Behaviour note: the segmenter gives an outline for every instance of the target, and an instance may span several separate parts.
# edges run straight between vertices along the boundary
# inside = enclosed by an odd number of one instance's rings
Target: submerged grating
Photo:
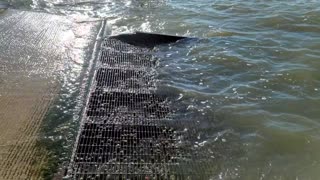
[[[116,68],[112,69],[106,68],[101,68],[97,71],[96,78],[96,88],[101,90],[108,91],[131,92],[148,92],[151,90],[155,90],[155,84],[153,80],[153,76],[152,72],[141,71],[132,69],[128,69]]]
[[[97,65],[95,74],[80,128],[72,159],[69,168],[69,174],[72,179],[181,179],[185,179],[184,174],[179,167],[183,167],[182,158],[187,165],[191,157],[183,156],[177,142],[181,140],[179,133],[172,126],[168,126],[172,120],[171,116],[173,114],[166,97],[155,93],[156,85],[156,81],[154,77],[154,70],[156,63],[151,54],[151,50],[147,48],[142,48],[131,45],[111,37],[103,40],[101,51]]]
[[[108,116],[114,112],[131,112],[132,114],[137,113],[142,113],[146,117],[151,117],[164,118],[170,112],[169,107],[165,104],[165,99],[156,95],[152,94],[122,93],[124,92],[110,92],[96,91],[91,94],[87,108],[87,116]]]
[[[101,54],[100,63],[108,67],[122,67],[129,68],[129,67],[137,69],[140,68],[148,68],[153,67],[156,65],[156,61],[154,60],[150,54],[142,54],[134,53],[134,51],[123,52],[110,50],[111,49],[104,49],[106,50],[102,50]]]
[[[127,163],[127,164],[131,163],[135,164],[142,163],[165,163],[172,162],[176,147],[174,145],[174,132],[166,127],[135,125],[118,125],[110,124],[104,125],[98,124],[85,124],[85,126],[81,133],[75,158],[75,162],[80,163],[80,162],[97,163]]]
[[[122,41],[112,37],[105,39],[102,44],[102,50],[106,50],[114,52],[129,53],[133,53],[137,55],[141,53],[142,54],[147,55],[152,50],[149,48],[143,48],[128,44],[129,43],[125,43]]]

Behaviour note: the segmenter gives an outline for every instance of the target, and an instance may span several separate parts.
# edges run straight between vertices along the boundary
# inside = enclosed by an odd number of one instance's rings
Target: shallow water
[[[56,171],[48,168],[58,161],[68,160],[79,119],[75,116],[81,112],[79,107],[85,90],[81,87],[86,85],[87,71],[100,22],[77,23],[73,18],[44,13],[7,9],[0,14],[0,140],[0,179],[37,179],[43,174],[47,177],[51,176],[50,173]]]
[[[17,8],[50,13],[75,18],[78,23],[107,19],[112,34],[127,32],[142,31],[173,34],[195,37],[200,39],[180,42],[176,46],[159,46],[157,56],[161,57],[158,77],[161,81],[160,89],[165,89],[173,94],[179,107],[178,115],[186,119],[197,120],[200,128],[195,132],[198,138],[189,142],[194,143],[195,150],[204,153],[212,152],[212,160],[216,165],[216,172],[212,174],[213,179],[318,179],[320,175],[320,71],[320,1],[313,0],[279,1],[205,0],[186,0],[156,1],[141,0],[67,1],[37,0],[30,2],[11,1],[12,6]],[[74,89],[65,88],[64,95],[68,98],[74,93]],[[74,75],[78,76],[84,66],[80,65]],[[74,88],[73,84],[82,84],[77,80],[68,85]],[[75,77],[66,72],[65,78]],[[69,117],[78,116],[77,113],[71,113]],[[68,129],[70,125],[66,124],[62,129]],[[64,101],[63,97],[59,100]]]

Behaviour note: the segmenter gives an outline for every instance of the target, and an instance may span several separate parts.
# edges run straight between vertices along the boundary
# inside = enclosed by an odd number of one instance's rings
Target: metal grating
[[[150,179],[191,179],[198,179],[193,177],[201,177],[197,175],[192,176],[194,170],[197,169],[197,164],[192,163],[192,153],[183,152],[178,143],[181,141],[181,132],[177,131],[178,124],[172,125],[172,117],[173,113],[169,105],[170,103],[166,97],[156,93],[156,82],[154,70],[156,63],[155,59],[152,57],[150,49],[146,48],[137,47],[111,37],[103,41],[99,59],[96,66],[96,71],[82,120],[82,124],[79,131],[77,141],[73,152],[73,156],[69,168],[69,176],[73,179],[139,179],[143,180]],[[160,35],[156,35],[157,39],[162,38]],[[166,39],[162,39],[162,43]]]
[[[176,135],[174,130],[162,125],[160,121],[170,119],[171,112],[166,98],[152,93],[156,89],[153,69],[157,63],[150,53],[150,49],[136,47],[122,42],[116,39],[108,38],[102,44],[102,48],[93,83],[85,112],[70,166],[70,174],[75,179],[121,179],[130,177],[134,179],[144,179],[147,177],[160,177],[164,178],[168,176],[170,167],[176,164],[177,151],[176,142]]]
[[[85,124],[85,126],[81,133],[76,153],[75,162],[80,163],[124,163],[128,164],[131,163],[135,164],[142,163],[165,163],[172,162],[173,155],[175,154],[174,137],[174,132],[166,127],[153,126],[133,125],[97,124]]]
[[[133,53],[137,54],[141,53],[146,55],[151,51],[150,48],[143,48],[128,44],[129,43],[124,43],[124,42],[115,38],[111,37],[104,40],[102,44],[102,50],[106,50],[110,51],[126,53]]]
[[[96,88],[101,90],[127,92],[135,92],[145,90],[143,91],[148,92],[151,90],[155,90],[155,84],[153,80],[153,76],[152,72],[141,71],[132,69],[127,69],[117,68],[111,69],[105,68],[101,68],[97,71],[96,78]]]
[[[115,51],[107,48],[107,49],[102,51],[101,54],[100,62],[104,65],[112,67],[125,67],[142,68],[146,67],[147,68],[154,67],[156,63],[157,62],[151,58],[153,57],[149,54],[139,54],[134,52],[136,51],[124,51],[126,52]]]
[[[122,110],[124,112],[141,113],[145,115],[145,117],[151,117],[164,118],[170,112],[169,107],[165,104],[165,99],[153,94],[140,94],[132,93],[114,92],[110,92],[96,91],[91,94],[87,108],[87,116],[108,116],[112,113],[116,111],[118,112]]]

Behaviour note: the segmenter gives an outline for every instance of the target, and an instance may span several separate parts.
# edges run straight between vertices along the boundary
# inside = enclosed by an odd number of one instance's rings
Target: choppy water
[[[36,0],[28,2],[16,0],[10,2],[13,7],[62,15],[69,17],[84,17],[85,21],[98,21],[106,18],[113,34],[128,32],[141,31],[174,34],[200,38],[198,40],[183,42],[171,47],[159,47],[158,55],[164,59],[160,62],[159,77],[162,85],[176,95],[176,103],[181,104],[181,114],[187,109],[189,113],[184,114],[184,118],[196,118],[203,127],[198,131],[199,137],[195,145],[200,151],[207,152],[215,151],[212,161],[216,161],[218,171],[213,175],[213,179],[320,179],[320,173],[320,27],[320,0],[278,1],[208,0],[175,0],[167,1],[134,0],[68,1]],[[64,96],[69,97],[80,84],[76,81],[65,88]],[[64,73],[65,79],[74,74]]]

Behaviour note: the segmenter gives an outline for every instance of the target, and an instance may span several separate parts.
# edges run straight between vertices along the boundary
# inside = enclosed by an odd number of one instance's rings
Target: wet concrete
[[[60,80],[62,73],[70,61],[82,64],[83,58],[81,52],[87,41],[86,37],[90,34],[93,29],[97,29],[99,23],[81,24],[75,23],[74,19],[48,14],[14,10],[6,10],[0,14],[0,124],[0,179],[39,179],[41,176],[41,170],[46,162],[48,152],[36,146],[42,121],[53,101],[59,92],[62,85]],[[81,32],[86,34],[83,38]]]

